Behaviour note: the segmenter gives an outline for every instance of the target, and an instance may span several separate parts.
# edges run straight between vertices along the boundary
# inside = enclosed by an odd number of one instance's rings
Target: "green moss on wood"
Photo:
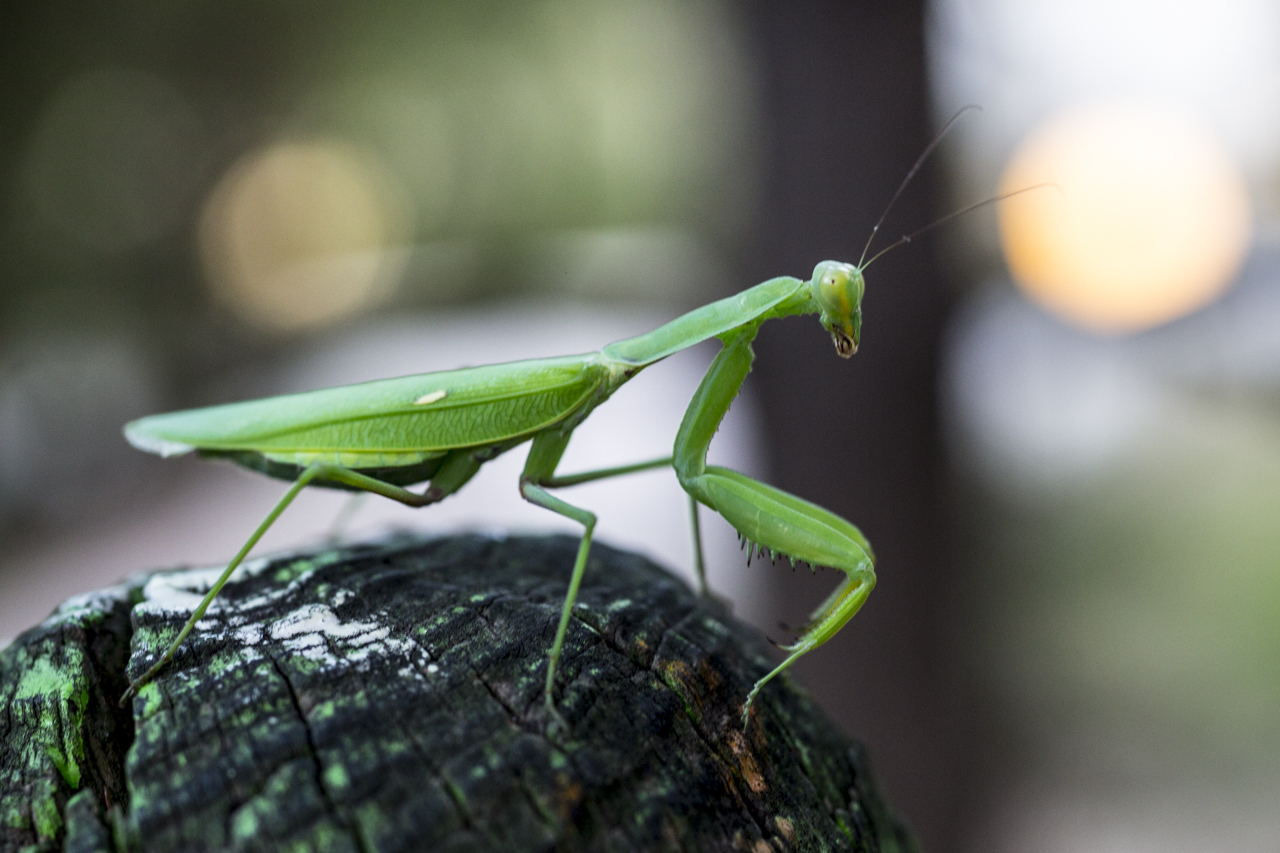
[[[87,786],[84,796],[100,803],[124,798],[122,751],[132,738],[126,714],[109,709],[107,695],[117,695],[128,653],[128,586],[70,601],[38,628],[29,631],[0,653],[0,719],[5,720],[0,743],[0,849],[60,850],[68,836],[67,804],[80,789]]]

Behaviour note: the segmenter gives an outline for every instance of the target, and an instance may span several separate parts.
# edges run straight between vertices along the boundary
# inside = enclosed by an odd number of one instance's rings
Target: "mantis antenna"
[[[897,247],[910,242],[922,234],[950,221],[987,205],[994,204],[1020,194],[1041,188],[1050,187],[1061,188],[1057,183],[1045,182],[998,195],[970,205],[946,215],[923,227],[909,234],[905,234],[896,241],[878,252],[863,264],[859,264],[859,269],[865,270],[877,259],[891,250]]]
[[[856,266],[860,269],[865,268],[863,263],[876,235],[894,204],[926,160],[946,135],[964,114],[971,110],[981,110],[980,106],[973,104],[969,104],[959,109],[936,135],[920,155],[899,186],[871,231],[858,262]]]

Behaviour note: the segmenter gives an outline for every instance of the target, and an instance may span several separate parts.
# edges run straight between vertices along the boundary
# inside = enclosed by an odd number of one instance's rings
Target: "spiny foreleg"
[[[854,525],[823,508],[730,469],[705,464],[710,441],[750,369],[753,356],[750,345],[757,328],[751,326],[730,337],[704,377],[684,417],[675,443],[674,465],[682,487],[698,501],[718,512],[738,531],[749,551],[748,560],[755,553],[807,562],[814,566],[829,566],[845,571],[846,579],[813,614],[808,625],[794,644],[784,647],[790,654],[781,664],[754,685],[744,704],[743,719],[745,729],[753,700],[763,686],[802,655],[827,641],[857,612],[875,584],[873,556],[869,543]]]

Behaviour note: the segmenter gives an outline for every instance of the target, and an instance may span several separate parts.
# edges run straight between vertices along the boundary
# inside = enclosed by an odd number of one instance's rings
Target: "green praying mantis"
[[[843,358],[855,354],[860,336],[864,278],[858,265],[824,260],[807,281],[783,276],[689,312],[649,333],[610,344],[598,352],[443,371],[146,417],[125,425],[125,436],[136,448],[169,456],[195,451],[206,457],[221,457],[293,484],[219,576],[163,655],[125,692],[124,702],[168,663],[242,560],[305,486],[316,485],[375,493],[416,508],[436,503],[463,487],[488,460],[527,442],[532,442],[518,485],[523,499],[582,524],[583,532],[549,656],[544,695],[552,713],[556,668],[589,553],[596,515],[552,494],[553,489],[670,465],[691,500],[698,582],[706,592],[696,506],[701,503],[722,515],[755,550],[843,571],[847,576],[818,608],[782,663],[755,684],[743,705],[744,726],[759,690],[803,655],[830,639],[860,608],[875,584],[872,547],[854,525],[821,507],[735,471],[706,463],[710,442],[747,375],[754,357],[751,345],[761,325],[770,319],[817,313]],[[556,472],[574,430],[625,383],[652,364],[713,337],[724,343],[696,390],[676,434],[672,456],[625,466],[567,475]],[[430,481],[423,492],[410,491],[405,486]]]
[[[689,312],[648,333],[610,344],[597,352],[429,373],[146,417],[125,425],[125,436],[135,447],[168,457],[195,451],[203,456],[224,458],[293,484],[213,584],[165,652],[125,693],[122,705],[167,664],[247,554],[305,486],[313,485],[377,494],[416,508],[439,502],[463,487],[487,461],[520,445],[531,443],[518,486],[523,499],[580,523],[583,530],[548,660],[543,697],[550,716],[559,719],[553,699],[557,666],[588,557],[597,516],[552,494],[552,490],[670,465],[690,498],[696,569],[701,592],[706,592],[698,519],[699,503],[717,512],[735,528],[753,552],[839,569],[846,576],[814,611],[782,662],[756,682],[742,704],[744,729],[759,691],[802,656],[831,639],[860,610],[876,583],[872,546],[854,525],[826,509],[733,470],[705,462],[710,443],[752,366],[752,343],[763,322],[784,317],[816,314],[842,359],[855,354],[861,337],[864,269],[884,253],[935,226],[1006,195],[960,210],[900,240],[863,262],[878,229],[900,193],[957,118],[958,112],[918,159],[877,223],[857,264],[829,260],[818,263],[808,280],[780,276]],[[556,471],[574,430],[620,387],[650,365],[714,337],[723,344],[693,396],[677,432],[671,457],[562,476]],[[426,482],[420,493],[405,487]]]

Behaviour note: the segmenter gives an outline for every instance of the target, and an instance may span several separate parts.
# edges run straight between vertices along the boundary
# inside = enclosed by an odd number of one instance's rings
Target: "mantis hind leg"
[[[384,482],[345,467],[316,461],[304,469],[285,494],[244,544],[211,587],[163,654],[142,676],[131,682],[118,704],[122,707],[148,682],[170,662],[177,650],[254,546],[306,486],[318,479],[332,480],[363,491],[378,494],[414,507],[422,507],[436,502],[461,487],[478,470],[480,463],[469,454],[457,453],[445,461],[424,493],[418,494]]]

